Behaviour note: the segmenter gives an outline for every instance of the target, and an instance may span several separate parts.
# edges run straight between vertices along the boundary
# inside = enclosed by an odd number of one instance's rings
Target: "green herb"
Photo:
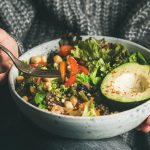
[[[36,104],[38,105],[42,104],[43,101],[46,95],[46,93],[39,93],[41,92],[37,93],[36,94],[34,99]]]
[[[39,85],[38,83],[37,89],[42,92],[43,92],[44,87],[44,83],[42,82],[41,81]]]
[[[86,102],[84,110],[82,116],[96,116],[95,110],[95,106],[93,101],[91,100],[87,102]]]
[[[148,63],[144,57],[140,52],[137,52],[137,59],[140,64],[145,64],[143,65],[147,64],[148,64]]]
[[[82,83],[89,83],[90,81],[90,77],[87,75],[83,73],[78,73],[76,79],[77,82]]]
[[[43,104],[39,104],[38,108],[39,107],[41,109],[45,109],[47,107]]]
[[[75,50],[72,50],[71,52],[74,57],[82,60],[86,62],[90,73],[89,72],[89,77],[91,81],[93,85],[98,85],[98,84],[103,78],[107,73],[117,66],[125,62],[127,57],[129,56],[128,51],[123,45],[119,44],[115,44],[109,43],[103,39],[99,40],[98,40],[94,38],[89,38],[84,41],[80,41],[76,47],[75,45]],[[77,81],[84,81],[81,75],[79,76],[77,76]],[[85,79],[85,80],[89,80],[89,79]]]
[[[79,93],[80,97],[81,96],[84,101],[89,101],[89,99],[85,93],[81,90]]]
[[[148,63],[144,57],[140,52],[136,52],[132,54],[131,54],[128,59],[129,62],[136,62],[144,65],[148,64]]]

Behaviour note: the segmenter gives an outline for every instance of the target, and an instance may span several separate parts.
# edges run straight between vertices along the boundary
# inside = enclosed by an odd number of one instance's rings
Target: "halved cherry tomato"
[[[71,75],[66,82],[65,85],[67,87],[71,86],[75,81],[76,79],[76,75]]]
[[[69,55],[72,49],[74,49],[74,47],[70,45],[62,45],[60,48],[60,54],[61,56],[65,56]]]
[[[60,62],[59,66],[62,80],[63,82],[65,80],[66,70],[66,62],[62,61],[63,62]]]
[[[69,61],[70,67],[70,75],[68,79],[65,84],[66,88],[67,87],[71,85],[75,82],[76,78],[76,74],[78,73],[78,64],[76,60],[71,56],[70,55],[67,59],[68,63]]]
[[[69,61],[70,67],[70,75],[76,75],[78,72],[78,64],[76,60],[75,61],[74,57],[70,56],[67,58],[68,63]]]
[[[89,71],[85,66],[79,65],[79,71],[85,73],[83,74],[88,74],[89,72]]]

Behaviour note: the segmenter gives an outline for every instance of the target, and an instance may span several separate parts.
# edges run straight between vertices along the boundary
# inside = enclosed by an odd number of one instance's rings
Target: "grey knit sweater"
[[[52,39],[58,38],[61,34],[67,31],[71,31],[86,35],[105,35],[119,37],[134,41],[149,48],[150,48],[150,0],[0,0],[0,27],[4,29],[9,33],[18,39],[22,42],[26,50],[36,45]],[[139,133],[132,131],[123,135],[122,136],[124,140],[132,149],[136,149],[136,145],[138,144]],[[150,149],[150,134],[141,134],[142,138],[147,149]],[[93,145],[91,149],[95,146]],[[96,145],[96,141],[94,144]]]

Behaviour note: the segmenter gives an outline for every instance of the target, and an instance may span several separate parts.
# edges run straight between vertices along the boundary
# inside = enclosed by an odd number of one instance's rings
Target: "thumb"
[[[5,62],[9,60],[10,60],[7,54],[0,49],[0,63]]]
[[[5,83],[8,75],[9,70],[11,66],[9,63],[5,63],[7,64],[0,64],[0,84]]]

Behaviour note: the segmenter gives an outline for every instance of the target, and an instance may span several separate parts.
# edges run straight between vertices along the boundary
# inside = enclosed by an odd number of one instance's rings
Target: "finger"
[[[9,61],[2,63],[0,63],[0,74],[7,72],[11,67],[12,65],[12,61],[9,60]]]
[[[10,68],[6,65],[0,64],[0,74],[7,72],[7,70]]]
[[[3,82],[4,84],[7,78],[10,67],[9,65],[0,65],[0,81],[1,85]]]
[[[145,133],[146,133],[150,132],[150,126],[146,126],[146,125],[142,127],[141,130],[142,131]]]
[[[5,62],[9,60],[10,60],[10,59],[7,54],[5,54],[1,49],[0,52],[0,63]]]
[[[150,127],[150,116],[149,116],[146,121],[146,125],[149,125]]]
[[[11,37],[9,35],[7,32],[0,28],[0,44],[2,44],[4,46],[9,47],[6,45],[10,45],[12,43],[10,42],[9,42]],[[5,54],[1,49],[0,51],[0,62],[3,61],[7,61],[9,58],[7,54]],[[7,43],[6,44],[6,42],[7,42]]]
[[[3,42],[9,35],[6,31],[0,28],[0,42]]]
[[[0,84],[4,84],[7,80],[8,72],[4,72],[6,73],[1,73],[0,76]]]
[[[18,47],[16,42],[7,32],[0,28],[0,44],[1,44],[7,48],[9,50],[17,57],[18,57]],[[2,50],[0,50],[0,54],[2,58],[3,60],[4,58],[4,61],[8,59],[7,53],[6,55]]]

